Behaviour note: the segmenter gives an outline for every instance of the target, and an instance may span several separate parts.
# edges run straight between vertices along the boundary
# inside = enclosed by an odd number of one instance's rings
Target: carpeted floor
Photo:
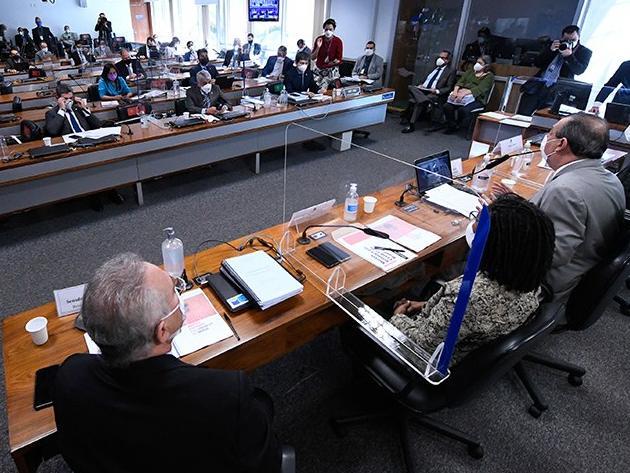
[[[190,255],[204,239],[231,239],[283,221],[283,180],[284,149],[264,153],[262,173],[254,176],[249,169],[247,157],[168,177],[145,184],[146,207],[135,205],[131,187],[121,190],[127,201],[120,207],[107,202],[104,212],[93,212],[85,199],[62,203],[0,220],[3,241],[0,262],[6,280],[0,287],[0,318],[52,301],[52,290],[84,282],[105,258],[122,251],[135,251],[154,263],[161,263],[162,228],[173,225]],[[482,460],[472,460],[463,446],[421,430],[412,433],[419,471],[541,472],[624,471],[630,467],[630,451],[625,444],[630,437],[629,362],[630,319],[612,308],[588,332],[557,335],[547,340],[541,350],[587,367],[583,387],[572,388],[562,375],[542,369],[531,369],[551,404],[550,409],[537,420],[528,415],[529,398],[514,376],[507,376],[464,408],[437,413],[435,417],[481,438],[486,454]],[[329,417],[358,410],[368,398],[362,389],[352,385],[350,365],[343,353],[335,330],[252,374],[254,382],[271,393],[277,406],[276,430],[283,441],[297,448],[298,472],[404,472],[396,431],[392,427],[370,424],[352,429],[346,438],[336,438],[326,423]],[[343,153],[306,150],[300,145],[289,147],[288,158],[286,213],[333,197],[343,200],[348,182],[357,182],[362,196],[412,175],[408,168],[357,148]],[[418,157],[447,148],[454,157],[466,156],[469,144],[462,137],[426,133],[424,124],[414,133],[403,135],[397,118],[390,115],[383,125],[372,127],[369,139],[357,138],[357,144],[408,162]],[[8,450],[6,409],[0,413],[0,472],[17,472]],[[41,472],[69,472],[61,457],[55,457],[39,467]],[[4,375],[0,384],[0,399],[5,400]]]

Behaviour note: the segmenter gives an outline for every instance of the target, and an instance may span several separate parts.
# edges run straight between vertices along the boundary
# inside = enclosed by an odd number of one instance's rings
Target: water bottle
[[[531,164],[533,157],[533,153],[531,149],[531,141],[528,140],[525,145],[522,151],[520,156],[515,157],[511,173],[518,178],[522,177],[527,174]]]
[[[141,128],[148,128],[148,121],[146,113],[142,110],[140,110],[139,113]]]
[[[268,89],[265,89],[265,91],[263,95],[264,107],[265,108],[270,108],[271,106],[271,94]]]
[[[278,101],[278,106],[284,106],[288,105],[288,93],[283,85],[283,88],[280,94]]]
[[[490,180],[492,175],[492,170],[484,170],[490,161],[490,155],[488,152],[484,157],[483,161],[477,164],[475,168],[473,177],[472,188],[478,192],[484,192],[488,190],[490,184]]]
[[[0,150],[2,162],[8,162],[9,160],[9,152],[6,141],[4,136],[0,135]]]
[[[181,277],[184,271],[184,259],[183,244],[181,240],[175,237],[175,233],[173,227],[167,227],[162,231],[166,232],[167,238],[162,243],[162,252],[164,265],[164,269],[171,277]]]
[[[180,84],[178,80],[174,78],[173,83],[173,91],[174,95],[176,98],[180,96]]]
[[[349,222],[354,222],[357,218],[358,204],[359,200],[357,190],[357,183],[350,183],[350,189],[345,200],[344,213],[343,219]]]

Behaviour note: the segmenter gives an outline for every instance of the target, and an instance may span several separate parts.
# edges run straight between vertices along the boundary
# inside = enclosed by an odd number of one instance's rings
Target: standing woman
[[[330,18],[323,23],[324,34],[317,37],[315,41],[312,53],[310,58],[316,61],[313,71],[317,85],[321,89],[327,89],[334,80],[340,78],[339,67],[338,67],[342,60],[343,52],[343,44],[341,39],[334,35],[336,27],[336,23],[334,19]]]
[[[125,80],[121,77],[119,77],[115,66],[111,63],[107,63],[104,67],[98,85],[100,98],[103,100],[122,100],[131,98],[132,93]]]

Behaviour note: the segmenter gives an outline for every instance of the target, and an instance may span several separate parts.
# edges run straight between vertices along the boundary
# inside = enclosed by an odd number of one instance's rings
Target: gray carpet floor
[[[3,243],[0,249],[0,263],[5,279],[0,288],[0,318],[52,301],[53,290],[85,282],[104,259],[121,251],[135,251],[153,263],[161,263],[162,228],[174,225],[189,255],[206,239],[227,240],[282,222],[284,149],[264,153],[261,175],[251,174],[246,157],[145,183],[146,207],[135,205],[131,187],[121,190],[127,201],[119,206],[107,203],[104,212],[92,212],[84,198],[26,212],[0,221]],[[630,467],[629,428],[630,356],[626,345],[630,337],[630,321],[612,305],[599,322],[585,333],[571,333],[549,337],[540,350],[587,367],[583,387],[571,387],[564,376],[538,367],[531,370],[552,406],[537,420],[527,414],[530,401],[515,376],[507,376],[465,407],[438,413],[433,416],[480,438],[487,453],[480,461],[468,457],[465,447],[422,430],[413,429],[412,436],[419,471],[478,472],[572,472],[627,471]],[[276,403],[276,430],[283,441],[296,447],[299,472],[402,472],[404,467],[395,428],[387,425],[368,424],[351,428],[348,437],[336,438],[326,423],[329,417],[359,411],[367,399],[362,389],[353,384],[350,364],[344,355],[335,329],[250,375],[256,384],[270,392]],[[309,151],[298,145],[288,148],[287,213],[332,197],[343,200],[348,182],[357,182],[363,195],[412,175],[404,166],[357,148],[340,154],[331,150]],[[466,155],[469,143],[462,137],[426,133],[423,126],[413,134],[401,135],[397,118],[390,115],[384,124],[370,128],[371,136],[356,143],[406,161],[447,148],[454,157]],[[4,407],[0,412],[0,472],[17,472],[9,453],[6,413]],[[41,465],[40,472],[69,472],[59,455]],[[0,399],[5,400],[3,375]]]

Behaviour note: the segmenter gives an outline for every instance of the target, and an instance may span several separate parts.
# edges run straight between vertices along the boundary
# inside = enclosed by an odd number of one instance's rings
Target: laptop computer
[[[621,125],[630,125],[630,104],[626,104],[611,102],[606,106],[605,119],[610,123]]]
[[[450,152],[445,150],[422,158],[414,160],[414,165],[416,168],[416,176],[418,191],[421,195],[427,191],[443,184],[452,184],[452,174],[450,162]]]
[[[178,116],[171,122],[171,126],[175,128],[183,128],[191,126],[200,125],[206,123],[204,119],[197,117],[191,117],[187,119],[182,116]]]

